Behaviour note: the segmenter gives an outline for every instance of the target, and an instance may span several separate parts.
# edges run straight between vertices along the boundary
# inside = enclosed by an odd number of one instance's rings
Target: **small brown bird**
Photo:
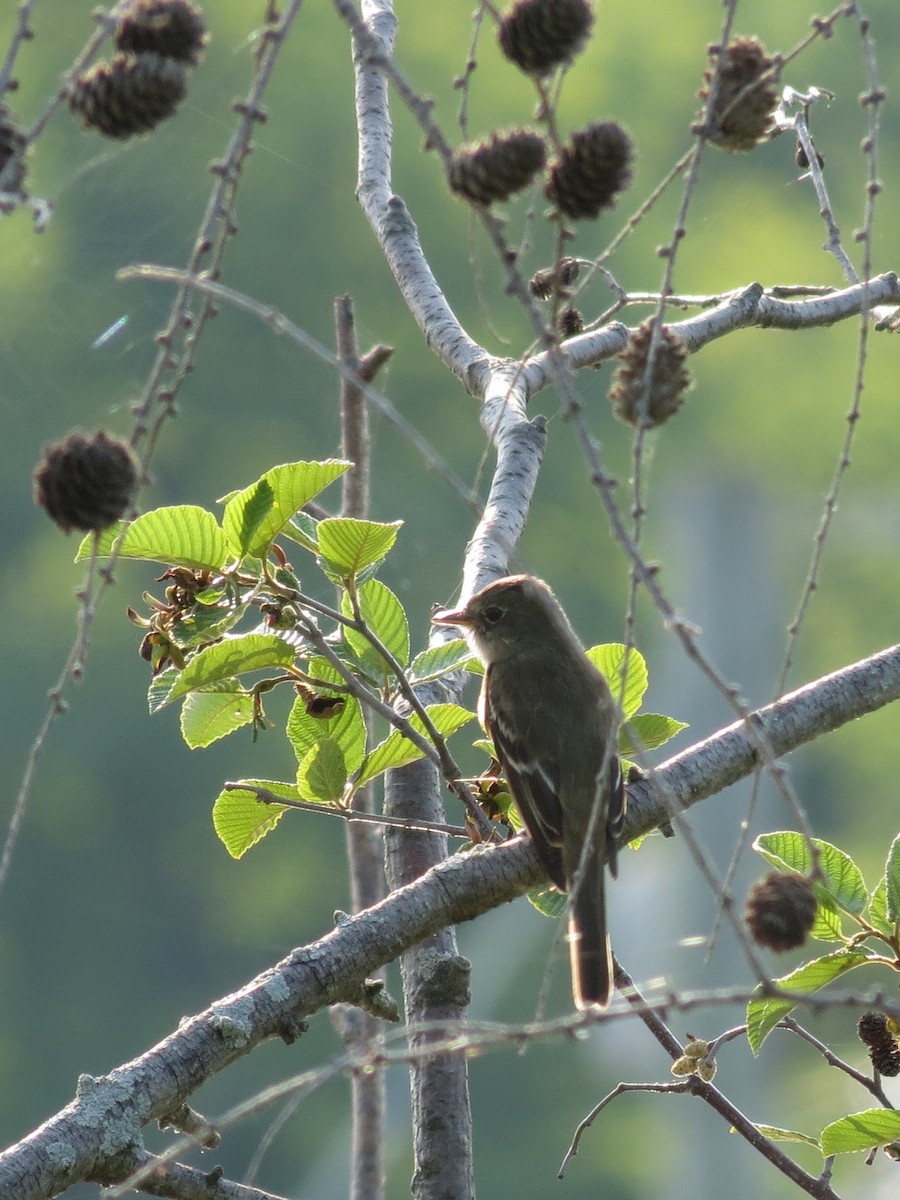
[[[432,621],[463,628],[486,668],[480,703],[482,722],[492,739],[511,792],[539,856],[553,884],[571,895],[569,931],[573,993],[578,1008],[607,1004],[612,988],[612,964],[605,911],[604,866],[615,876],[617,840],[624,822],[625,794],[616,746],[620,714],[605,677],[588,659],[561,606],[546,583],[527,575],[504,577],[479,591],[462,608],[437,612]]]

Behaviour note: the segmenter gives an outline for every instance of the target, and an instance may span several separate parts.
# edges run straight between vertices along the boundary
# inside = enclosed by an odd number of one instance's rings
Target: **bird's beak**
[[[432,623],[443,625],[454,625],[462,627],[466,627],[472,625],[474,619],[468,612],[466,608],[452,609],[440,610],[433,614],[431,618]]]

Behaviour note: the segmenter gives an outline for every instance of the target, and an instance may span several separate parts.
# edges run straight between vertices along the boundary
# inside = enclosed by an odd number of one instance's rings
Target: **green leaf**
[[[149,713],[153,715],[164,707],[168,701],[171,690],[180,675],[179,669],[171,666],[152,678],[148,690],[148,703]]]
[[[639,710],[648,685],[648,673],[645,659],[635,647],[628,648],[619,642],[594,646],[587,650],[587,656],[606,677],[614,697],[621,707],[625,720],[632,718]]]
[[[350,462],[339,460],[290,462],[271,468],[252,485],[228,497],[223,517],[223,528],[231,553],[242,558],[249,555],[264,559],[272,542],[287,526],[294,514],[351,466]]]
[[[307,513],[301,511],[294,514],[282,532],[286,536],[313,553],[318,555],[318,521]]]
[[[318,524],[318,546],[323,568],[330,578],[340,581],[356,576],[367,567],[373,566],[383,560],[393,545],[402,522],[397,522],[386,524],[347,518],[327,518]]]
[[[529,890],[526,894],[528,900],[536,910],[543,915],[552,919],[560,919],[566,915],[568,904],[568,897],[548,882]]]
[[[414,657],[407,675],[411,683],[420,683],[432,680],[452,671],[464,668],[472,656],[472,652],[464,638],[455,638],[431,647]]]
[[[817,889],[815,887],[818,903],[812,926],[809,931],[809,936],[817,940],[831,943],[843,941],[844,937],[842,921],[840,912],[831,898],[821,887]]]
[[[756,1129],[766,1137],[773,1141],[789,1142],[805,1144],[820,1150],[819,1139],[799,1132],[765,1124],[754,1123]]]
[[[842,950],[806,963],[787,975],[772,981],[786,991],[805,995],[815,992],[853,969],[876,959],[864,952]],[[754,1054],[758,1054],[764,1040],[779,1021],[789,1014],[795,1006],[796,1000],[785,997],[759,995],[751,999],[747,1007],[747,1037]]]
[[[862,874],[851,858],[835,846],[819,839],[810,839],[819,852],[819,867],[823,877],[822,883],[815,881],[816,887],[825,891],[838,907],[856,916],[863,912],[868,901],[868,894]],[[753,842],[753,847],[768,862],[778,870],[787,870],[807,875],[812,871],[813,861],[807,841],[801,834],[794,831],[780,831],[761,835]]]
[[[631,718],[620,730],[618,742],[620,754],[632,757],[638,755],[640,751],[651,750],[663,745],[678,733],[689,726],[685,723],[664,715],[648,713],[643,713]]]
[[[359,787],[387,770],[407,765],[423,757],[423,752],[399,731],[395,729],[387,738],[376,746],[366,758],[364,768],[355,782]],[[447,738],[473,718],[473,714],[460,706],[452,704],[434,704],[425,708],[437,731]],[[410,725],[420,733],[424,733],[421,721],[416,713],[410,717]]]
[[[125,532],[118,553],[122,558],[158,561],[173,566],[183,566],[199,570],[214,570],[222,567],[227,559],[227,547],[223,532],[212,513],[198,506],[181,505],[156,509],[136,518],[130,525],[120,522],[101,533],[98,539],[98,557],[108,557],[114,544],[125,528]],[[90,556],[95,535],[89,534],[80,544],[75,561],[80,561]]]
[[[892,842],[887,860],[885,871],[887,906],[887,915],[889,920],[894,923],[900,921],[900,834]]]
[[[238,637],[227,639],[198,651],[185,667],[166,698],[166,704],[191,691],[205,690],[225,679],[253,671],[290,665],[294,658],[293,648],[275,635],[259,634],[248,634]]]
[[[248,603],[243,602],[236,604],[228,602],[221,602],[215,606],[197,604],[183,617],[179,620],[174,631],[179,646],[185,649],[211,642],[221,637],[234,627],[247,611]]]
[[[372,579],[361,585],[358,590],[358,599],[361,616],[367,626],[405,668],[409,658],[409,630],[407,618],[401,603],[390,589],[380,581]],[[343,636],[364,672],[383,678],[393,673],[385,660],[366,637],[359,631],[346,626],[342,630]],[[350,596],[344,591],[341,596],[341,611],[346,617],[354,618]]]
[[[883,876],[874,890],[870,898],[867,916],[871,925],[887,936],[892,936],[895,930],[895,924],[888,918],[887,895],[887,878]]]
[[[253,721],[253,699],[245,693],[236,679],[222,680],[211,690],[193,692],[187,696],[181,710],[180,723],[183,738],[190,749],[203,748]]]
[[[287,807],[260,801],[253,792],[238,789],[221,791],[215,802],[213,809],[213,823],[217,835],[233,858],[238,859],[277,825],[284,813],[288,811]],[[253,779],[239,781],[243,784],[264,788],[277,796],[292,800],[300,800],[298,789],[293,785],[284,782]]]
[[[823,1155],[829,1156],[834,1154],[868,1150],[877,1146],[889,1144],[900,1139],[900,1111],[876,1108],[847,1115],[829,1124],[823,1129],[821,1137],[821,1148]]]
[[[342,797],[349,773],[346,766],[344,755],[338,742],[332,738],[324,738],[316,743],[299,764],[297,774],[298,787],[302,798],[309,801],[328,803],[337,803]]]
[[[306,711],[306,701],[299,695],[295,700],[288,718],[286,732],[294,750],[298,763],[302,762],[317,743],[326,739],[334,740],[341,749],[348,774],[357,770],[364,760],[366,745],[366,728],[359,702],[353,697],[347,696],[341,697],[345,702],[340,711],[330,718],[317,718]],[[341,679],[339,674],[326,660],[313,658],[309,664],[309,672],[314,678],[335,682]]]

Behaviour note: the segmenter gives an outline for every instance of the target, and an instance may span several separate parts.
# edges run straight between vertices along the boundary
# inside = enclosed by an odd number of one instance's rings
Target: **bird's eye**
[[[501,620],[504,614],[504,610],[501,606],[493,605],[484,610],[484,618],[491,624],[495,624]]]

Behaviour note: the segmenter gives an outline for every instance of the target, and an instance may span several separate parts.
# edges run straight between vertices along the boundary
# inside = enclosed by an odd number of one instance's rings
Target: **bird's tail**
[[[592,855],[581,871],[577,887],[573,888],[569,921],[569,935],[573,997],[578,1009],[585,1009],[593,1005],[607,1006],[611,994],[613,971],[611,949],[607,931],[604,886],[604,866]]]

